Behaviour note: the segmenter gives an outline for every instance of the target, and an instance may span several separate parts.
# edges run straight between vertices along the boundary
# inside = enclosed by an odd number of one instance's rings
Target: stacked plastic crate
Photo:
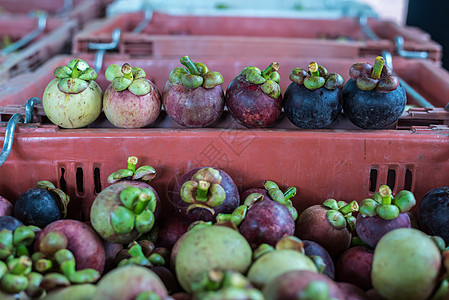
[[[246,66],[254,65],[262,68],[274,61],[279,61],[282,93],[290,83],[288,77],[293,68],[306,66],[313,60],[327,67],[330,72],[339,72],[347,81],[350,66],[359,61],[373,62],[376,55],[384,55],[407,87],[408,104],[413,105],[392,128],[383,130],[363,130],[355,127],[344,116],[328,129],[306,130],[297,128],[284,116],[269,129],[247,129],[234,121],[228,112],[210,128],[188,129],[176,124],[163,111],[156,122],[145,128],[133,129],[116,128],[102,115],[86,129],[63,129],[50,123],[39,105],[34,108],[34,122],[17,125],[9,156],[0,168],[0,190],[3,196],[13,199],[42,179],[52,181],[72,195],[72,218],[88,219],[92,199],[107,185],[106,178],[130,154],[160,171],[153,185],[165,201],[169,201],[169,192],[179,175],[194,167],[213,166],[224,168],[234,179],[240,190],[259,185],[268,178],[284,186],[296,186],[299,191],[293,202],[299,210],[329,198],[341,200],[361,200],[372,195],[382,184],[388,184],[394,192],[404,189],[412,190],[419,200],[430,188],[447,185],[448,171],[447,165],[448,113],[444,109],[449,81],[449,74],[440,67],[441,49],[425,32],[372,17],[354,15],[335,18],[310,18],[294,16],[259,16],[170,12],[154,10],[117,14],[90,22],[73,37],[72,54],[55,56],[33,72],[20,75],[0,86],[1,132],[7,132],[6,123],[16,111],[25,114],[24,102],[31,97],[42,97],[44,88],[53,78],[53,70],[60,65],[66,65],[72,58],[81,58],[97,69],[99,86],[104,91],[108,85],[104,75],[107,67],[113,63],[121,65],[126,62],[144,69],[149,79],[162,91],[171,69],[180,66],[179,58],[187,54],[195,61],[204,62],[210,69],[220,71],[224,78],[223,89]]]

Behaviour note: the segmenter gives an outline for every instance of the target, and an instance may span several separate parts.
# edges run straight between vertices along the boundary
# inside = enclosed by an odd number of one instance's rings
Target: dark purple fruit
[[[296,222],[296,226],[295,235],[303,240],[310,240],[319,244],[328,251],[332,258],[336,258],[347,249],[348,249],[351,243],[352,235],[347,226],[347,222],[343,213],[336,209],[331,209],[323,205],[313,205],[304,210],[299,216]],[[345,209],[350,208],[351,210],[357,208],[358,210],[358,205],[354,201],[344,207]]]
[[[289,300],[312,299],[335,299],[342,300],[346,298],[343,293],[336,282],[335,282],[325,275],[311,271],[305,270],[296,270],[287,272],[279,276],[267,284],[262,290],[266,300]]]
[[[14,206],[14,213],[17,219],[21,220],[26,225],[33,225],[42,228],[51,223],[58,220],[62,217],[58,204],[58,196],[52,192],[48,190],[40,188],[31,188],[19,196]]]
[[[0,216],[0,231],[4,229],[11,230],[9,231],[13,231],[17,228],[24,225],[21,221],[16,218],[12,216]]]
[[[353,284],[345,282],[337,282],[337,284],[340,288],[343,293],[344,293],[345,297],[346,300],[376,300],[372,298],[364,291],[364,290]]]
[[[336,270],[336,280],[338,281],[351,283],[355,285],[364,290],[372,289],[371,274],[371,269],[373,257],[374,250],[368,247],[364,246],[356,246],[348,249],[340,256],[335,266]]]
[[[162,216],[158,222],[158,231],[156,245],[159,247],[164,247],[168,249],[172,249],[174,245],[181,236],[188,230],[188,226],[185,222],[180,215],[173,211],[171,214],[167,214]]]
[[[279,76],[277,72],[279,65],[278,63],[272,63],[268,68],[263,71],[255,67],[247,67],[236,77],[231,82],[228,86],[226,92],[226,104],[233,118],[242,125],[249,128],[258,128],[267,127],[274,123],[280,115],[282,107],[282,99],[279,84]]]
[[[162,101],[166,112],[174,121],[183,126],[192,128],[199,127],[206,127],[218,120],[224,111],[225,99],[224,92],[221,85],[223,81],[222,75],[218,72],[209,72],[207,66],[201,63],[193,63],[188,56],[183,56],[180,61],[187,68],[179,67],[172,70],[169,77],[162,92]]]
[[[273,200],[267,195],[260,201],[258,201],[249,207],[245,217],[239,227],[239,231],[247,239],[253,250],[263,243],[273,246],[284,236],[293,235],[295,230],[295,222],[290,212],[284,205]]]
[[[325,264],[325,268],[322,273],[328,276],[329,278],[334,279],[335,277],[335,266],[333,261],[332,258],[327,250],[323,247],[317,243],[312,241],[306,240],[302,240],[303,244],[305,255],[310,257],[311,256],[320,256]]]
[[[407,100],[404,88],[400,85],[398,79],[394,77],[385,65],[382,57],[377,57],[376,62],[370,73],[366,74],[369,68],[364,64],[355,64],[358,65],[363,65],[363,70],[359,71],[351,69],[349,74],[352,76],[345,85],[342,92],[343,106],[343,111],[352,123],[363,129],[384,129],[388,128],[398,120],[404,111]]]
[[[299,128],[308,129],[316,129],[328,127],[337,120],[342,111],[341,90],[344,84],[344,80],[342,76],[336,73],[327,73],[326,69],[314,62],[310,62],[308,71],[300,68],[293,69],[290,75],[292,82],[285,91],[283,102],[285,114],[290,121]]]
[[[1,196],[0,197],[0,216],[12,216],[14,211],[14,208],[10,201],[9,201],[5,198]]]
[[[179,178],[174,186],[172,200],[175,208],[186,221],[189,224],[194,221],[202,220],[203,221],[210,221],[214,220],[218,213],[230,213],[239,205],[240,201],[239,193],[236,185],[230,176],[224,171],[218,168],[206,167],[201,168],[196,168],[189,171],[184,174]]]
[[[391,231],[398,228],[410,228],[411,226],[410,219],[407,213],[401,214],[396,218],[392,220],[386,220],[382,218],[378,215],[371,217],[364,217],[359,213],[357,217],[356,228],[357,234],[361,240],[374,249],[381,237]]]
[[[48,247],[45,237],[51,233],[61,234],[66,242],[65,241],[66,248],[72,252],[75,258],[77,271],[88,268],[96,269],[101,274],[105,265],[105,251],[102,239],[98,235],[90,225],[76,220],[66,219],[56,221],[44,227],[37,237],[34,246],[35,251],[45,252]]]
[[[444,239],[446,243],[449,243],[449,187],[440,187],[429,190],[423,197],[419,203],[418,210],[418,219],[419,225],[422,230],[430,235],[434,235],[439,236]]]

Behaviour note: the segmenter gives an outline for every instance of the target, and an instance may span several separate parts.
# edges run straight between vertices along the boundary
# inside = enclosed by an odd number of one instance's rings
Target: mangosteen
[[[405,90],[400,84],[398,79],[385,64],[384,59],[380,56],[376,57],[374,67],[367,63],[357,63],[352,65],[349,72],[350,78],[345,85],[342,91],[343,107],[343,111],[352,123],[363,129],[384,129],[388,128],[396,122],[401,116],[405,108],[407,100]]]
[[[326,275],[333,280],[335,279],[335,266],[332,258],[327,250],[319,244],[315,242],[308,240],[302,240],[305,255],[309,257],[318,256],[321,258],[325,266],[323,271],[321,272]]]
[[[191,170],[182,175],[177,181],[173,189],[172,201],[176,210],[185,219],[188,224],[195,221],[215,221],[216,216],[220,213],[231,213],[236,209],[240,202],[239,192],[236,185],[230,176],[222,169],[210,167],[199,167]]]
[[[285,236],[276,243],[275,247],[265,244],[261,244],[258,248],[254,250],[253,257],[253,262],[247,273],[248,278],[253,285],[261,290],[267,284],[279,276],[287,272],[294,270],[308,270],[314,272],[319,272],[318,267],[312,259],[305,255],[302,241],[294,236]]]
[[[231,299],[264,300],[262,292],[252,286],[248,279],[241,273],[231,270],[221,270],[215,269],[203,273],[197,280],[192,283],[193,296],[193,300]]]
[[[285,91],[283,101],[285,116],[295,125],[300,128],[307,129],[318,129],[328,127],[336,121],[340,115],[342,110],[341,89],[344,84],[344,80],[342,76],[336,73],[328,73],[327,69],[315,62],[310,62],[308,70],[300,68],[296,68],[291,71],[290,76],[291,83]]]
[[[217,121],[223,113],[225,102],[224,92],[222,88],[223,78],[219,72],[209,70],[205,64],[197,62],[193,63],[188,56],[184,56],[179,61],[187,68],[179,67],[172,70],[162,92],[162,99],[164,108],[169,117],[182,126],[193,128],[198,127],[206,127]]]
[[[438,187],[430,190],[423,196],[419,203],[418,210],[417,212],[420,229],[430,235],[436,235],[442,237],[446,243],[449,243],[449,187]]]
[[[344,201],[337,201],[334,199],[328,199],[321,205],[314,205],[307,208],[300,214],[296,222],[295,236],[303,240],[310,240],[319,244],[327,250],[334,260],[349,247],[351,243],[352,235],[350,231],[347,227],[353,225],[355,218],[351,213],[358,211],[358,205],[355,200],[348,204]]]
[[[413,194],[409,191],[406,190],[400,191],[394,198],[391,190],[387,185],[382,185],[377,193],[374,194],[373,198],[364,199],[360,204],[360,210],[356,222],[356,229],[358,237],[365,243],[371,247],[374,248],[383,235],[392,230],[399,228],[411,228],[411,222],[407,212],[415,205],[416,201]]]
[[[102,300],[106,299],[113,300],[131,300],[136,299],[139,295],[144,299],[164,299],[167,295],[167,291],[163,283],[155,273],[149,269],[141,266],[131,265],[127,265],[125,266],[119,267],[111,271],[101,278],[97,284],[97,287],[91,299],[96,300]],[[154,293],[153,297],[152,297],[146,293]],[[142,293],[144,293],[148,297],[143,297]]]
[[[34,244],[34,248],[35,252],[41,252],[51,259],[57,251],[61,249],[67,249],[72,253],[76,263],[76,269],[81,270],[90,268],[102,273],[105,265],[106,256],[103,241],[90,225],[76,220],[66,219],[53,222],[45,227],[38,235]]]
[[[13,216],[14,208],[10,201],[5,198],[1,196],[0,197],[0,216]]]
[[[146,74],[144,70],[138,67],[131,67],[127,62],[122,66],[113,63],[106,69],[105,76],[106,80],[112,82],[105,91],[103,97],[103,109],[106,117],[114,126],[124,128],[139,128],[148,126],[156,120],[160,113],[161,109],[161,95],[157,88],[151,81],[146,78]]]
[[[65,128],[78,128],[87,126],[96,120],[102,111],[102,90],[95,81],[97,74],[86,62],[80,59],[73,59],[65,66],[59,66],[55,69],[54,74],[55,78],[47,85],[43,93],[42,100],[43,109],[50,121],[59,126]]]
[[[112,184],[100,192],[95,199],[91,208],[90,219],[93,227],[102,238],[110,242],[117,243],[129,243],[140,237],[141,235],[150,231],[154,226],[160,210],[160,199],[155,189],[148,184],[156,175],[155,169],[150,166],[142,166],[136,169],[138,159],[134,156],[128,157],[128,168],[119,170],[111,174],[108,178],[108,182]]]
[[[21,221],[16,218],[12,216],[0,216],[0,231],[4,229],[11,230],[9,231],[13,231],[17,228],[24,225]]]
[[[279,85],[280,77],[278,73],[279,65],[277,62],[273,62],[266,69],[262,71],[258,68],[254,66],[249,66],[243,69],[238,76],[233,79],[228,86],[226,92],[226,104],[233,118],[239,123],[248,128],[258,128],[267,127],[274,123],[280,115],[282,107],[282,99],[281,90]]]
[[[36,184],[36,187],[28,190],[19,196],[14,206],[14,216],[26,225],[33,225],[42,228],[51,223],[65,217],[67,213],[67,206],[70,200],[69,196],[67,195],[61,190],[57,188],[49,181],[41,181]]]
[[[200,278],[203,273],[216,269],[220,270],[224,269],[228,269],[243,273],[247,271],[252,261],[252,251],[250,246],[244,237],[236,230],[223,226],[213,225],[215,226],[205,226],[189,231],[180,245],[177,254],[175,264],[176,275],[181,286],[186,292],[192,292],[192,283]]]
[[[440,250],[432,239],[426,234],[419,230],[411,228],[398,228],[387,233],[380,239],[374,251],[371,274],[373,287],[379,295],[386,299],[405,299],[410,300],[427,299],[439,284],[442,258]]]
[[[284,195],[274,181],[265,181],[264,185],[266,189],[258,188],[253,188],[246,191],[241,195],[248,195],[245,199],[244,203],[238,207],[230,214],[219,214],[217,217],[217,222],[227,221],[231,221],[239,228],[239,232],[248,240],[253,250],[262,244],[267,244],[273,246],[283,237],[293,235],[295,230],[295,222],[297,215],[296,209],[294,208],[290,199],[296,194],[296,188],[293,187],[287,190]]]
[[[271,281],[262,289],[266,300],[292,300],[325,299],[329,299],[342,300],[346,299],[344,294],[341,290],[337,283],[332,280],[325,275],[307,270],[293,270],[282,274]]]
[[[371,276],[372,264],[374,249],[370,247],[366,246],[355,246],[351,247],[341,254],[337,261],[335,268],[336,270],[336,280],[340,282],[346,282],[351,283],[364,290],[368,290],[372,288]]]

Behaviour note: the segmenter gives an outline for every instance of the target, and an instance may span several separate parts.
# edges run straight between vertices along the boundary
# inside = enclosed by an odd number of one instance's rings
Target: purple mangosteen
[[[205,64],[197,62],[193,63],[188,56],[184,56],[179,61],[187,68],[179,67],[172,70],[162,92],[162,99],[164,108],[166,112],[174,121],[183,126],[192,128],[199,127],[206,127],[212,124],[219,119],[223,112],[225,103],[224,93],[222,88],[223,78],[219,72],[209,70]]]
[[[262,71],[258,68],[254,66],[250,66],[243,69],[238,76],[233,79],[227,88],[226,93],[226,104],[233,118],[242,125],[248,128],[260,128],[267,127],[274,123],[281,114],[282,104],[282,99],[281,90],[279,85],[280,77],[278,73],[279,65],[277,62],[273,62],[266,69]]]

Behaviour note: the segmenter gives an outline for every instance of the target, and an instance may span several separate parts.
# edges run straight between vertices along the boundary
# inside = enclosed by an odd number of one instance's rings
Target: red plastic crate
[[[110,43],[113,30],[119,28],[122,33],[117,51],[121,54],[136,56],[167,57],[179,57],[186,55],[206,57],[283,56],[305,57],[309,56],[353,58],[369,55],[378,55],[385,50],[397,55],[394,38],[401,35],[404,39],[404,50],[426,52],[430,60],[441,62],[441,46],[430,39],[430,35],[415,27],[400,26],[393,22],[376,19],[369,19],[368,24],[380,39],[376,41],[368,38],[356,18],[326,19],[308,19],[245,17],[172,15],[155,11],[150,21],[140,33],[132,32],[144,19],[143,12],[122,14],[105,19],[93,21],[74,37],[73,54],[92,52],[88,47],[88,43]]]
[[[1,65],[0,72],[0,83],[8,79],[16,76],[21,73],[34,70],[45,62],[51,57],[64,51],[70,46],[71,39],[77,29],[78,23],[74,20],[63,21],[62,19],[48,17],[45,29],[37,37],[21,48],[14,52],[0,56],[0,61]],[[31,17],[24,15],[0,14],[0,37],[9,36],[13,42],[20,39],[36,29],[38,21],[37,18]]]
[[[90,21],[97,18],[104,17],[106,5],[113,1],[111,0],[72,0],[72,8],[66,9],[64,0],[41,0],[37,1],[31,0],[0,0],[0,6],[3,12],[18,15],[25,15],[32,11],[40,10],[45,11],[52,17],[59,17],[65,20],[76,20],[81,26]]]
[[[296,128],[284,117],[273,128],[252,130],[239,126],[227,112],[214,128],[188,129],[177,126],[163,113],[150,128],[130,129],[113,128],[101,119],[90,128],[76,129],[61,129],[42,120],[42,123],[20,124],[16,131],[10,156],[0,168],[0,194],[14,202],[20,194],[30,188],[39,180],[49,180],[68,192],[71,197],[70,209],[72,218],[88,219],[91,205],[97,194],[108,185],[105,180],[109,174],[118,169],[126,167],[126,158],[132,154],[139,158],[139,165],[149,164],[155,167],[158,173],[152,184],[156,189],[165,204],[169,203],[171,189],[179,176],[191,168],[202,166],[220,167],[227,171],[235,181],[240,191],[250,187],[260,186],[265,179],[275,180],[283,188],[296,185],[299,194],[292,200],[300,211],[306,207],[332,197],[338,200],[361,200],[371,195],[382,184],[389,184],[395,193],[403,189],[412,190],[418,200],[431,188],[449,185],[448,128],[449,113],[440,108],[430,109],[414,109],[405,114],[400,121],[408,125],[389,130],[362,130],[351,127],[343,119],[336,128],[321,130],[304,130]],[[33,74],[24,74],[10,81],[9,85],[2,85],[1,97],[4,112],[8,104],[19,104],[17,99],[24,102],[31,96],[41,97],[45,85],[51,80],[53,67],[66,63],[73,57],[61,56],[55,58]],[[449,83],[447,74],[442,78],[437,70],[416,78],[417,70],[425,70],[427,65],[436,66],[430,62],[396,61],[395,70],[422,92],[426,91],[436,103],[445,103]],[[125,59],[106,55],[105,65],[127,61],[134,65],[141,65],[160,88],[168,76],[169,69],[179,65],[177,60]],[[230,59],[204,61],[212,69],[222,71],[227,82],[243,67],[249,64],[264,65],[270,61],[254,58],[236,61],[232,64]],[[302,66],[308,63],[308,59],[297,60],[283,58],[279,60],[281,67],[281,82],[285,86],[288,72],[292,66]],[[331,71],[341,71],[349,61],[324,58],[319,61]],[[0,123],[0,141],[4,141],[5,123]],[[100,72],[99,85],[105,88],[104,73]],[[430,82],[438,82],[432,87],[426,87],[426,76]],[[92,57],[85,56],[86,60],[91,63]]]

